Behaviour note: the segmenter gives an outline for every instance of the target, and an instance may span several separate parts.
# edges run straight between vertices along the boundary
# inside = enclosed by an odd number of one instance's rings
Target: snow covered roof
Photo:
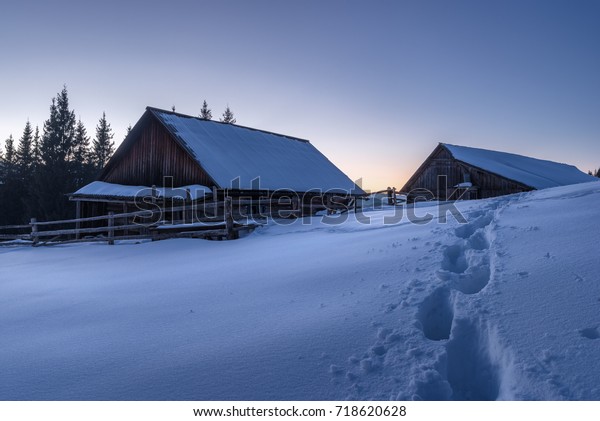
[[[574,166],[510,153],[441,143],[452,154],[455,159],[531,187],[537,189],[541,189],[594,181],[599,179],[582,172]]]
[[[133,186],[116,184],[99,181],[95,181],[75,191],[71,196],[102,197],[127,198],[131,199],[152,196],[152,187],[144,186]],[[172,188],[158,187],[154,190],[157,198],[182,198],[187,197],[187,190],[192,200],[196,200],[212,193],[211,189],[205,186],[199,185],[191,185]]]
[[[231,182],[239,178],[239,189],[272,190],[282,189],[303,192],[318,189],[322,191],[363,193],[351,180],[308,141],[301,139],[231,124],[226,124],[148,107],[149,111],[162,123],[219,186],[223,188],[238,187]],[[252,181],[256,179],[261,180],[258,186]]]

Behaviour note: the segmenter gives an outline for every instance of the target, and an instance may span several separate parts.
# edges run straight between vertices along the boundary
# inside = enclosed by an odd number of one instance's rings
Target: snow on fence
[[[11,245],[2,241],[19,240],[30,242],[34,246],[79,242],[104,241],[111,245],[117,240],[151,239],[156,240],[178,237],[216,239],[237,239],[240,231],[250,231],[260,225],[267,218],[290,218],[316,214],[320,210],[347,212],[352,208],[357,209],[357,202],[353,197],[346,203],[343,197],[333,196],[319,199],[322,203],[305,203],[296,197],[264,198],[249,198],[224,196],[223,200],[213,200],[200,203],[201,209],[197,209],[191,203],[181,206],[160,208],[121,213],[110,212],[106,215],[53,221],[38,221],[33,217],[29,224],[20,225],[0,226],[0,245]],[[198,218],[195,214],[196,210],[204,217]],[[164,220],[165,213],[170,216],[170,220]],[[181,221],[175,218],[176,213],[182,217]],[[250,209],[260,209],[254,215]]]
[[[216,209],[221,207],[225,210],[222,215],[209,218],[197,219],[191,223],[168,222],[161,220],[152,221],[157,216],[161,216],[166,212],[172,213],[191,211],[191,206],[170,207],[165,209],[145,210],[117,214],[110,212],[106,215],[65,220],[49,221],[38,221],[33,217],[30,223],[25,225],[18,225],[0,226],[0,241],[13,240],[22,240],[31,241],[33,246],[37,246],[50,244],[98,241],[106,241],[109,245],[113,245],[115,240],[149,239],[156,240],[178,237],[186,237],[216,239],[234,239],[239,237],[239,231],[255,229],[260,224],[254,223],[239,223],[234,220],[232,201],[231,197],[226,197],[224,201],[210,203]],[[96,223],[106,221],[106,225],[87,227],[82,227],[82,224]],[[72,226],[69,228],[56,229],[56,226]],[[137,220],[152,220],[148,222],[134,222]],[[1,233],[6,231],[12,231],[12,233]]]

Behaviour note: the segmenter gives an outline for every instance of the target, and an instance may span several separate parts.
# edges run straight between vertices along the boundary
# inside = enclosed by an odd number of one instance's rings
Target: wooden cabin
[[[310,214],[328,207],[346,206],[365,193],[307,140],[237,125],[208,120],[169,111],[148,107],[145,112],[109,161],[96,181],[70,195],[70,199],[77,202],[78,217],[104,215],[110,211],[123,213],[149,206],[167,207],[177,203],[196,204],[230,197],[248,212],[257,212],[264,208],[263,203],[282,202],[279,208],[286,207],[300,215]]]
[[[434,199],[441,200],[480,199],[546,188],[598,180],[573,166],[504,152],[439,143],[433,151],[402,188],[402,192],[407,194],[409,202],[419,198],[427,200]]]

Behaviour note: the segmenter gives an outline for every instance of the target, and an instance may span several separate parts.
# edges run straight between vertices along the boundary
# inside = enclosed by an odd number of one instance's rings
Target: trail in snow
[[[438,241],[428,253],[441,254],[438,269],[432,268],[431,256],[422,256],[420,265],[413,270],[426,278],[426,283],[416,278],[404,292],[405,299],[399,304],[414,308],[415,322],[409,326],[401,325],[396,329],[379,328],[376,341],[360,358],[353,356],[349,361],[360,367],[359,374],[349,369],[346,376],[353,384],[348,397],[354,399],[373,395],[373,389],[387,383],[393,392],[386,396],[380,394],[377,398],[447,400],[482,400],[513,399],[517,375],[514,370],[511,353],[499,342],[495,326],[488,320],[486,309],[475,302],[478,294],[491,282],[494,271],[493,233],[495,220],[502,210],[517,199],[513,198],[490,201],[482,208],[468,213],[468,223],[444,229],[449,234],[443,247]],[[411,301],[412,296],[423,297],[423,290],[435,284],[416,306]],[[438,226],[430,232],[435,235],[442,233]],[[416,328],[422,331],[423,339],[414,333]],[[400,322],[406,322],[406,317],[401,317]]]

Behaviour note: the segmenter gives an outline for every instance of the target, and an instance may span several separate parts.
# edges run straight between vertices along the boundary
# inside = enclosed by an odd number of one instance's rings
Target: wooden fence
[[[190,203],[183,205],[121,213],[110,212],[106,215],[53,221],[38,221],[33,217],[29,224],[21,225],[0,226],[0,242],[10,240],[25,240],[34,246],[80,242],[103,241],[111,245],[117,240],[151,239],[156,240],[171,238],[202,238],[219,240],[238,238],[240,231],[250,231],[263,223],[256,220],[249,209],[266,209],[265,213],[259,212],[259,220],[264,221],[264,217],[290,218],[313,214],[318,210],[324,209],[344,211],[348,211],[352,206],[356,207],[356,202],[353,197],[349,203],[342,203],[333,198],[327,198],[326,203],[303,203],[295,197],[287,200],[263,198],[257,199],[234,198],[226,196],[221,200],[211,200],[200,204],[202,218],[196,217],[197,208]],[[170,215],[170,220],[164,221],[165,214]]]
[[[104,241],[111,245],[117,240],[151,239],[155,240],[184,237],[215,239],[234,239],[238,237],[240,231],[253,229],[261,224],[235,222],[231,197],[227,197],[221,202],[211,202],[210,206],[216,208],[223,208],[224,212],[219,216],[211,218],[192,218],[188,222],[176,221],[152,220],[168,211],[173,216],[176,212],[185,213],[194,209],[189,206],[180,206],[163,209],[143,210],[117,214],[110,212],[106,215],[65,220],[49,221],[38,221],[33,217],[28,225],[20,225],[0,226],[0,241],[13,240],[23,240],[30,241],[33,246],[37,246],[50,244],[98,241]],[[100,226],[81,227],[91,224]]]

